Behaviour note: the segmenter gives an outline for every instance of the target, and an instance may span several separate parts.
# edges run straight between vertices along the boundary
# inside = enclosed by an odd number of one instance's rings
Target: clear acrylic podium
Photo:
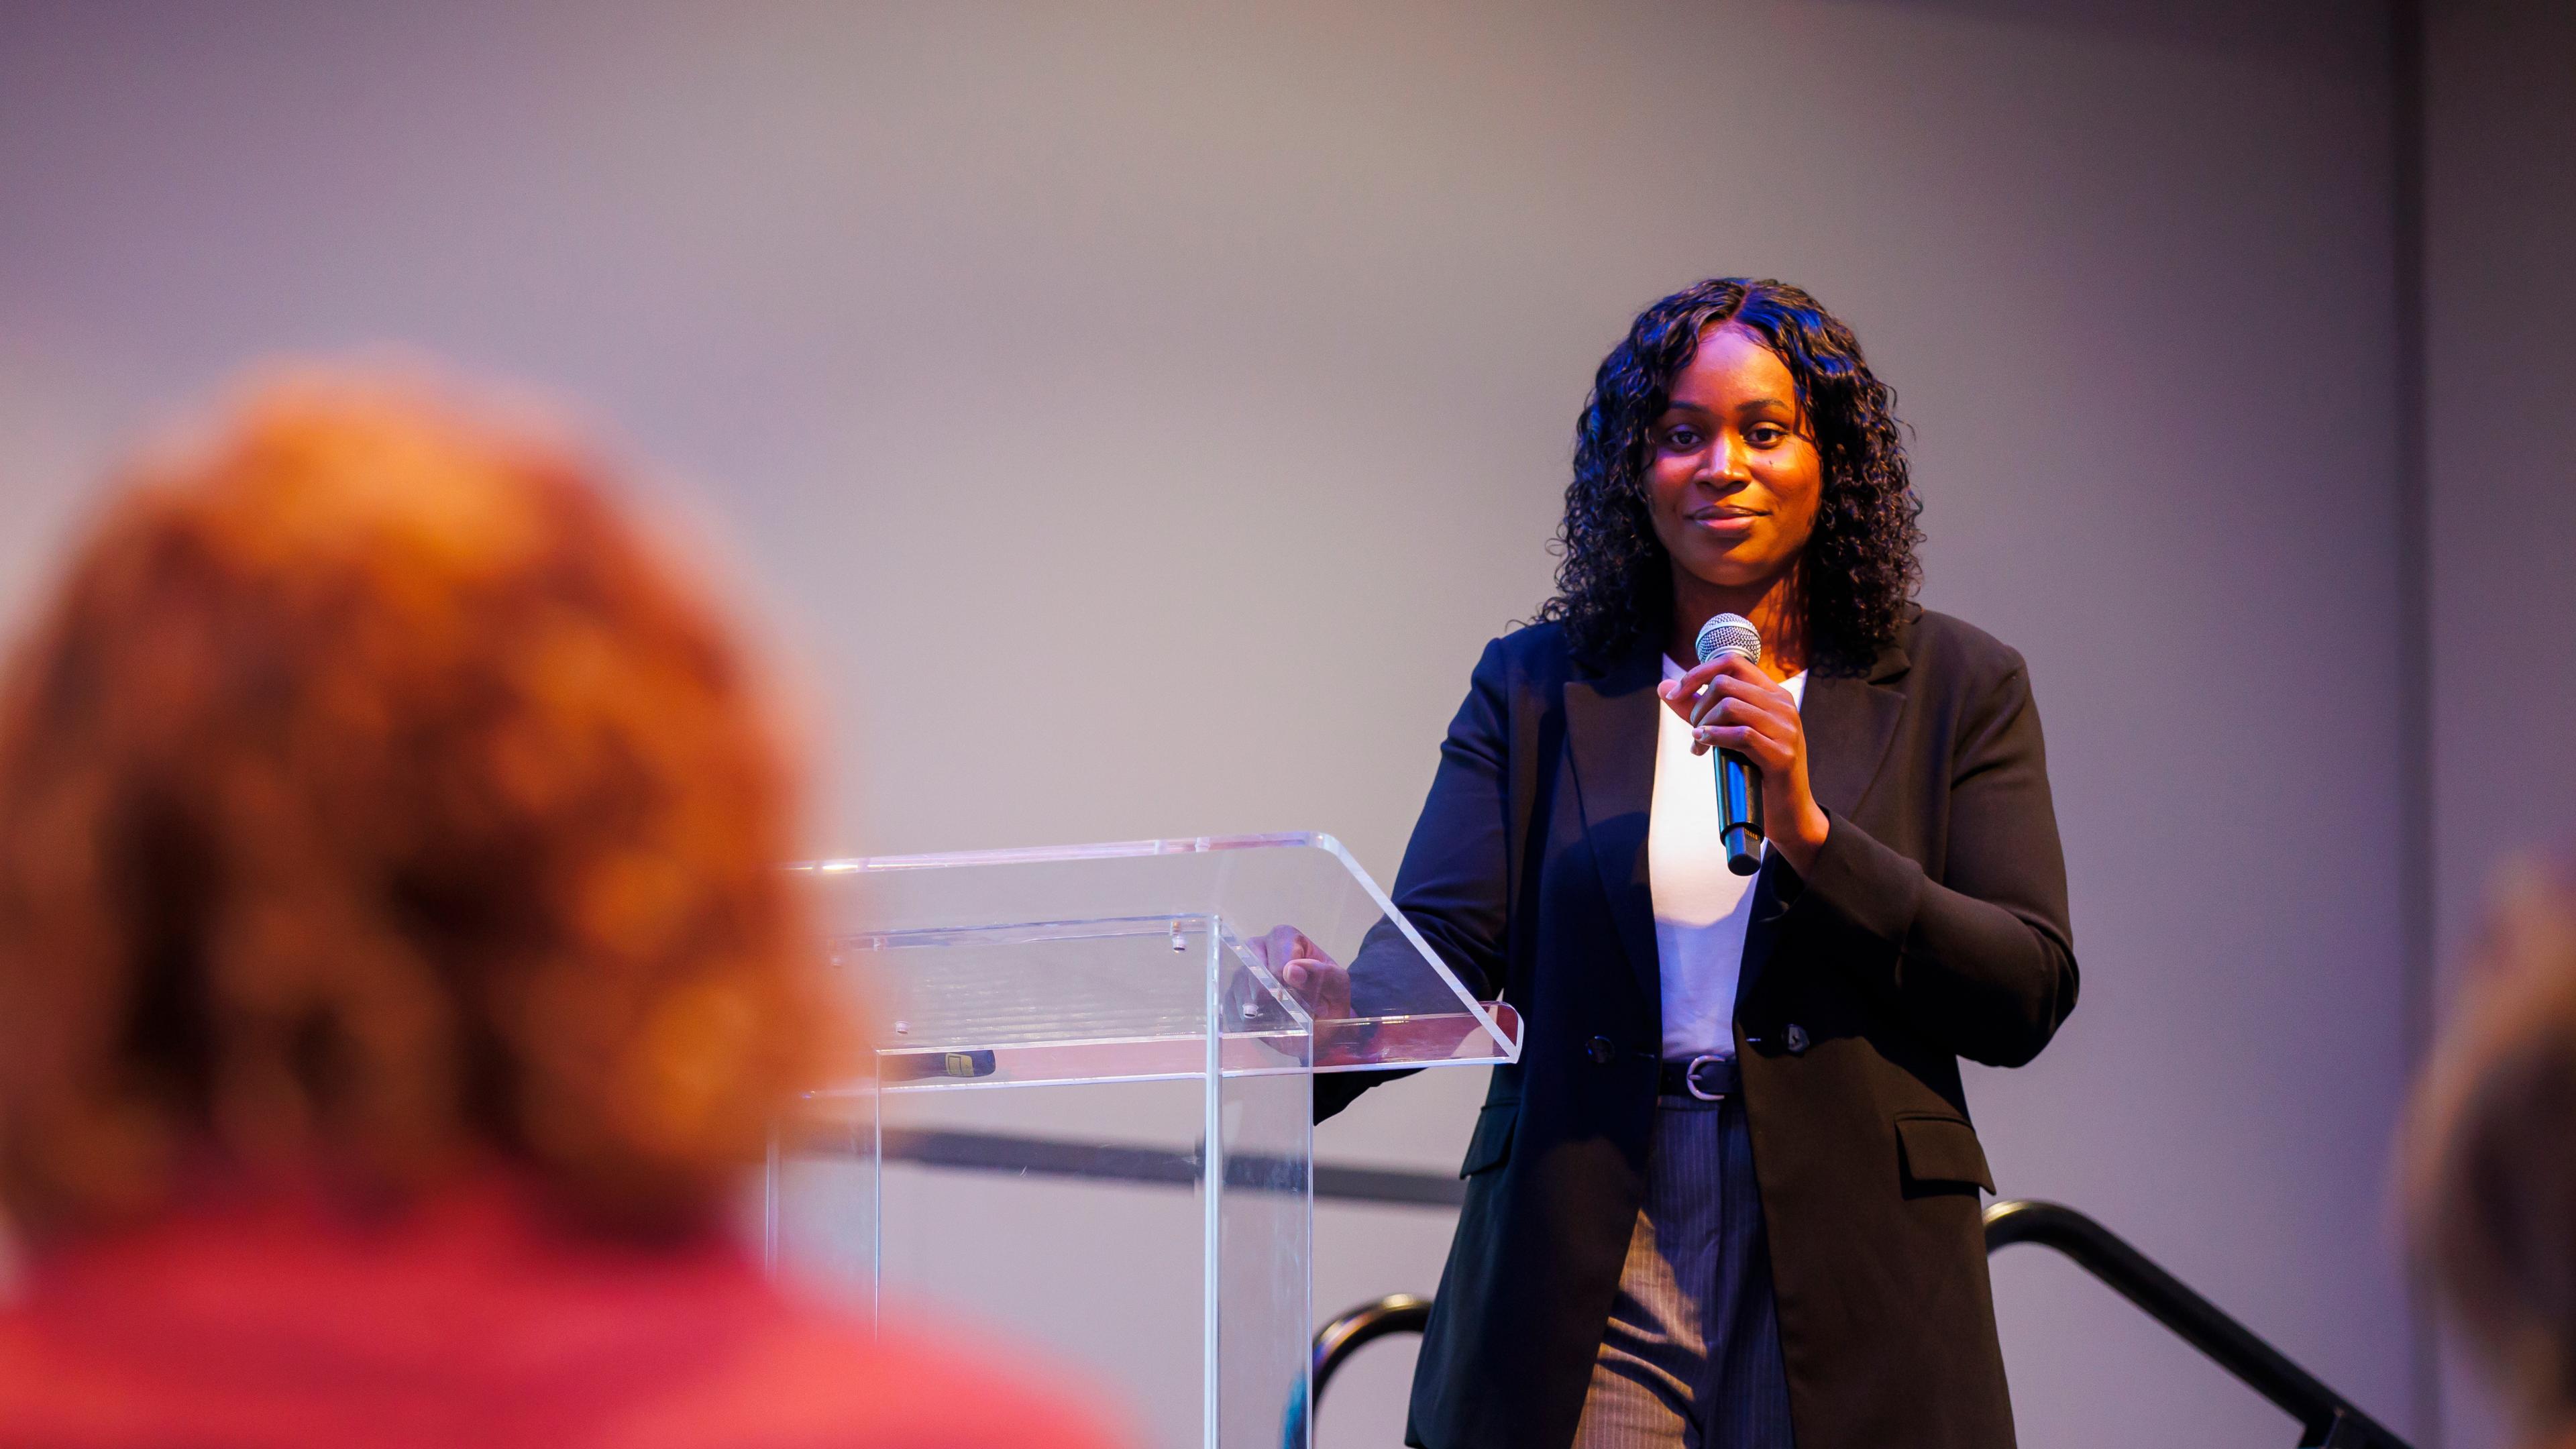
[[[807,867],[832,955],[871,1034],[872,1071],[812,1096],[775,1134],[765,1190],[765,1250],[775,1273],[860,1307],[969,1333],[1006,1357],[1024,1347],[1123,1407],[1153,1449],[1270,1449],[1304,1436],[1311,1307],[1313,1073],[1514,1060],[1519,1026],[1507,1007],[1476,1002],[1330,836],[1285,834],[834,862]],[[1349,970],[1348,1007],[1329,989],[1311,1007],[1282,983],[1291,930]]]

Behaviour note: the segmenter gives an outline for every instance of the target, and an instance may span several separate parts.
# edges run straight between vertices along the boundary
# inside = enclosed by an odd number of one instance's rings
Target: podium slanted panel
[[[828,951],[870,1048],[846,1080],[818,1089],[776,1133],[766,1185],[765,1247],[774,1270],[793,1286],[831,1293],[867,1311],[943,1323],[1002,1346],[1023,1346],[1123,1406],[1155,1449],[1274,1449],[1305,1395],[1312,1312],[1312,1074],[1515,1060],[1519,1026],[1507,1007],[1476,1002],[1331,836],[1276,834],[841,861],[805,866]],[[1350,1008],[1319,1019],[1279,980],[1286,926],[1350,969]]]

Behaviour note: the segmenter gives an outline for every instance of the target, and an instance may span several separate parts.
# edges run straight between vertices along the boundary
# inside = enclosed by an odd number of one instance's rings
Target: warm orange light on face
[[[1802,411],[1792,373],[1759,338],[1742,327],[1721,324],[1704,334],[1692,359],[1672,380],[1667,407],[1650,432],[1646,475],[1651,522],[1677,568],[1709,586],[1730,590],[1759,590],[1788,572],[1813,532],[1823,484],[1820,456]]]

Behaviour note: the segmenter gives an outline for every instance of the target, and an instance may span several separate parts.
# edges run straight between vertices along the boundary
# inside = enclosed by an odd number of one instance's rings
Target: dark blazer
[[[2077,976],[2039,721],[2019,655],[1960,620],[1917,610],[1867,672],[1811,675],[1803,700],[1812,787],[1832,826],[1808,879],[1773,857],[1758,875],[1735,1016],[1744,1097],[1768,1235],[1796,1440],[1801,1449],[1997,1449],[2013,1435],[1989,1292],[1977,1190],[1993,1185],[1964,1101],[1957,1058],[2014,1066],[2032,1059],[2075,1005]],[[1571,1441],[1644,1189],[1661,1037],[1660,996],[1646,857],[1661,671],[1651,643],[1597,669],[1571,656],[1561,629],[1543,623],[1490,643],[1444,743],[1439,770],[1397,878],[1394,901],[1469,986],[1517,1003],[1527,1028],[1520,1062],[1497,1068],[1462,1168],[1469,1189],[1419,1360],[1408,1441],[1436,1449],[1562,1449]],[[1316,1080],[1320,1118],[1378,1079],[1329,1074]],[[1354,961],[1354,993],[1366,989],[1376,942]]]

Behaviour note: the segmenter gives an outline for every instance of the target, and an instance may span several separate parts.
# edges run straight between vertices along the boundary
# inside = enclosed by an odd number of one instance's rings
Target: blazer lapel
[[[1649,1004],[1660,1004],[1660,970],[1653,925],[1647,846],[1658,738],[1657,711],[1664,706],[1654,687],[1662,679],[1658,652],[1648,643],[1599,677],[1570,679],[1563,688],[1568,745],[1587,836],[1623,950]]]
[[[1904,702],[1903,692],[1882,685],[1906,671],[1909,662],[1901,649],[1890,646],[1865,675],[1810,675],[1800,713],[1807,739],[1810,787],[1818,803],[1835,814],[1847,816],[1856,810],[1878,772],[1894,736]]]

